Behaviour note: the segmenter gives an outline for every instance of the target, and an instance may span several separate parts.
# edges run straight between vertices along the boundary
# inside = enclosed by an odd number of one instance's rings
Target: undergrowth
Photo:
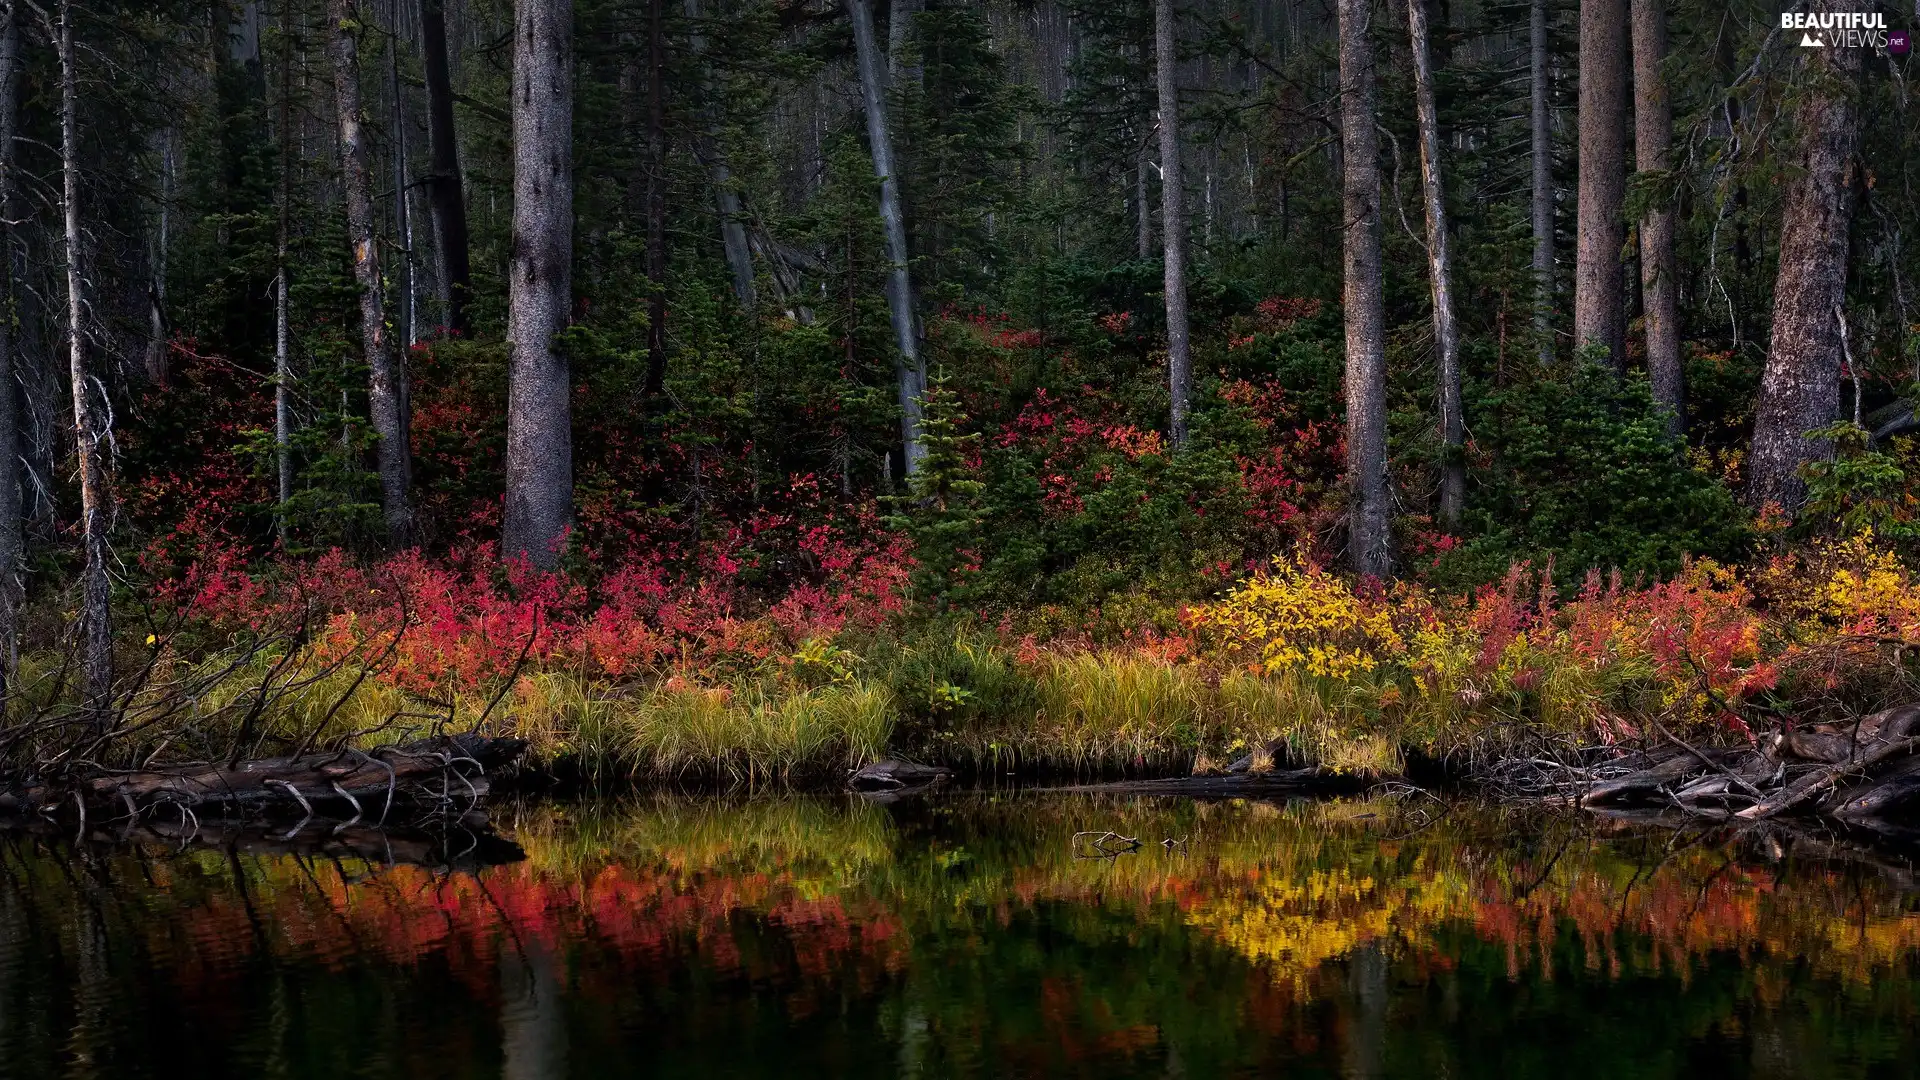
[[[1108,636],[1026,633],[1017,617],[913,616],[884,588],[864,594],[882,571],[857,561],[806,604],[743,611],[703,586],[627,572],[589,588],[561,575],[464,573],[401,558],[379,567],[269,578],[212,565],[182,585],[175,608],[142,643],[124,641],[119,666],[143,675],[127,685],[95,762],[112,766],[371,745],[438,730],[480,730],[526,739],[537,762],[599,782],[666,781],[725,785],[828,782],[889,753],[984,774],[1160,775],[1213,768],[1246,754],[1256,769],[1308,763],[1373,776],[1399,771],[1408,753],[1480,760],[1559,746],[1665,737],[1760,739],[1785,720],[1839,719],[1914,696],[1910,656],[1920,644],[1920,581],[1871,534],[1789,550],[1745,570],[1696,559],[1671,579],[1640,585],[1591,572],[1572,590],[1524,563],[1470,596],[1342,578],[1299,556],[1279,560],[1214,598],[1157,620],[1175,629]],[[1,747],[17,771],[74,728],[72,667],[47,650],[22,658]]]

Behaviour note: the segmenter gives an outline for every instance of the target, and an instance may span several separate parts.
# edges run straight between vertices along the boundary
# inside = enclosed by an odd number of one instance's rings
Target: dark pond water
[[[957,796],[884,808],[849,799],[651,799],[615,805],[533,806],[499,813],[527,859],[470,873],[329,857],[95,847],[0,833],[0,1077],[466,1078],[823,1076],[1858,1077],[1920,1074],[1920,902],[1899,859],[1853,860],[1811,840],[1600,827],[1577,819],[1360,801],[1285,805],[1030,794]],[[1077,829],[1111,829],[1146,842],[1138,852],[1108,859],[1077,858],[1070,838]]]

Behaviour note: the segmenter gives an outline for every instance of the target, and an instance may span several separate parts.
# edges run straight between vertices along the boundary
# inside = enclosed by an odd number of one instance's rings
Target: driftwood
[[[191,820],[209,815],[249,816],[296,813],[307,818],[321,812],[344,820],[385,822],[396,807],[452,807],[469,810],[487,793],[489,774],[515,762],[525,750],[525,741],[467,734],[437,737],[365,751],[354,749],[230,763],[206,763],[143,771],[102,771],[57,784],[39,782],[0,792],[0,811],[46,815],[73,808],[83,819],[105,815],[135,819],[168,814]]]
[[[931,766],[895,759],[886,759],[866,766],[852,773],[848,782],[850,789],[862,792],[895,792],[911,788],[920,788],[946,781],[951,775],[951,770],[943,767]]]
[[[1353,793],[1367,789],[1372,783],[1366,778],[1314,768],[1231,773],[1226,775],[1194,776],[1144,780],[1126,780],[1051,789],[1058,791],[1128,795],[1155,795],[1203,798],[1280,798]]]
[[[1920,809],[1920,706],[1909,705],[1877,712],[1851,724],[1821,724],[1792,729],[1757,745],[1730,749],[1692,747],[1675,739],[1645,752],[1622,752],[1580,763],[1549,763],[1534,788],[1572,797],[1581,805],[1597,809],[1653,807],[1736,821],[1760,821],[1783,815],[1810,811],[1848,821],[1865,822]]]

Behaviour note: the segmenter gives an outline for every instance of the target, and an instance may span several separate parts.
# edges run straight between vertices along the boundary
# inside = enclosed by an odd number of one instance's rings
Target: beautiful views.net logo
[[[1909,48],[1907,31],[1890,32],[1884,14],[1872,12],[1788,12],[1781,15],[1781,29],[1801,31],[1801,47],[1879,48],[1904,53]]]

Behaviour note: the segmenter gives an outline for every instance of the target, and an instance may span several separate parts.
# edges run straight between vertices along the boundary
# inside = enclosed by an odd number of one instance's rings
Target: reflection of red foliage
[[[573,942],[593,941],[622,960],[619,973],[591,964],[580,974],[664,978],[675,966],[697,961],[718,976],[784,987],[797,1014],[849,989],[869,991],[904,964],[902,927],[893,912],[830,895],[820,896],[788,872],[735,875],[613,865],[574,878],[518,863],[473,876],[437,876],[416,867],[393,867],[355,886],[330,873],[282,883],[250,899],[263,906],[273,935],[264,943],[341,968],[372,955],[401,966],[439,955],[483,1001],[495,995],[494,966],[502,953],[538,943],[552,956],[564,958]],[[251,930],[247,900],[224,892],[193,908],[193,918],[184,921],[192,946],[180,960],[181,982],[202,995],[243,969],[230,961],[262,943]],[[743,917],[786,940],[787,950],[740,949],[734,938]]]

